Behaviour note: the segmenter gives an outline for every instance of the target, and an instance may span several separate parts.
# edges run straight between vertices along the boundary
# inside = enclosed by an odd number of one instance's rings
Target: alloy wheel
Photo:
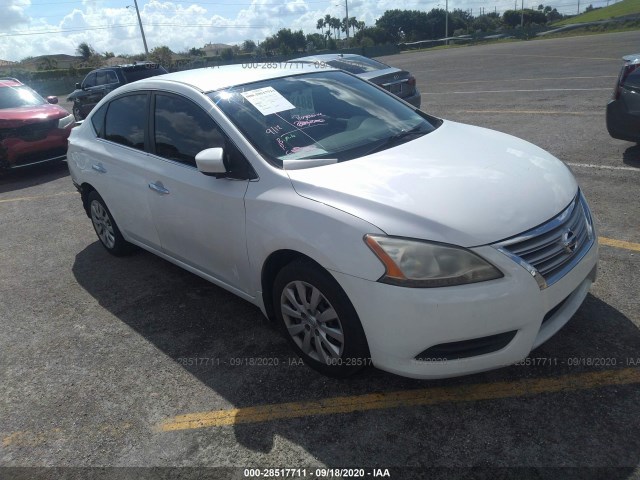
[[[115,236],[113,226],[108,213],[101,203],[94,199],[91,204],[91,218],[97,234],[104,245],[109,249],[113,249],[115,245]]]
[[[344,332],[338,315],[328,300],[317,288],[310,284],[302,281],[292,281],[286,285],[282,292],[280,306],[285,325],[289,334],[304,354],[317,361],[327,364],[332,364],[335,359],[341,358],[344,348]]]

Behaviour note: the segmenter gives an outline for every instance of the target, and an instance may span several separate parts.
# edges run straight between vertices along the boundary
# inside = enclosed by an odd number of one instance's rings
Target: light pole
[[[348,4],[348,0],[345,0],[345,4],[344,2],[346,13],[346,33],[347,41],[349,38],[349,21]],[[339,6],[341,5],[339,2],[338,4],[334,4],[334,6]]]
[[[350,28],[349,23],[348,2],[348,0],[345,0],[346,19],[346,32],[347,40],[349,40],[349,32]]]
[[[445,7],[446,12],[445,17],[445,45],[448,45],[448,0],[446,0]]]
[[[145,36],[143,28],[139,11],[137,1],[138,0],[134,0],[135,7],[140,28],[143,41],[146,55],[148,57],[149,53]]]

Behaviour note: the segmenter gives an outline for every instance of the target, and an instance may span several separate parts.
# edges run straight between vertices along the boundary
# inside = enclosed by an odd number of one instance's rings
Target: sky
[[[345,18],[345,0],[207,0],[198,2],[186,0],[137,0],[149,49],[165,45],[175,52],[180,52],[209,43],[241,44],[246,38],[258,42],[282,28],[301,29],[306,33],[317,33],[316,22],[327,14],[341,18]],[[84,41],[101,53],[129,54],[142,53],[144,49],[133,0],[0,0],[0,60],[18,61],[26,57],[55,54],[75,55],[76,47]],[[471,10],[476,16],[482,6],[487,11],[502,12],[524,2],[524,8],[536,8],[541,3],[557,8],[562,13],[577,13],[579,0],[552,0],[548,3],[541,0],[403,0],[348,0],[349,14],[371,26],[387,10],[397,8],[428,11],[434,8],[445,8],[446,1],[450,10],[456,9]],[[615,0],[580,0],[581,12],[587,5],[604,6]]]

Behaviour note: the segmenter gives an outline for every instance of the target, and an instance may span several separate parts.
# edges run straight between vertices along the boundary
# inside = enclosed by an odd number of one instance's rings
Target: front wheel
[[[300,357],[310,366],[323,374],[334,377],[348,377],[370,364],[370,357],[366,338],[355,309],[343,290],[331,275],[310,261],[295,261],[282,269],[276,277],[274,284],[273,299],[277,319],[284,334]]]

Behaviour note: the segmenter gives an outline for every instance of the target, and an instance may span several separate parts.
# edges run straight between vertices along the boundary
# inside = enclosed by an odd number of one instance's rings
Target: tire
[[[84,117],[81,112],[80,109],[79,105],[78,105],[74,103],[72,110],[72,112],[76,121],[80,121],[84,119]]]
[[[285,266],[275,278],[273,292],[273,304],[278,324],[287,339],[304,362],[314,369],[327,376],[343,378],[354,374],[370,364],[370,355],[365,335],[356,311],[345,293],[334,278],[327,272],[310,261],[298,260]]]
[[[108,252],[115,256],[123,256],[131,253],[136,248],[124,239],[118,227],[104,201],[96,191],[91,191],[87,198],[87,203],[89,207],[90,217],[96,233],[101,243]]]

